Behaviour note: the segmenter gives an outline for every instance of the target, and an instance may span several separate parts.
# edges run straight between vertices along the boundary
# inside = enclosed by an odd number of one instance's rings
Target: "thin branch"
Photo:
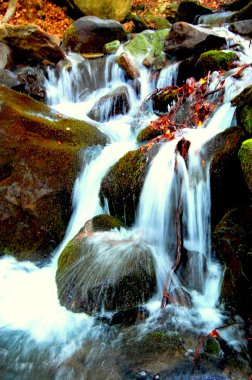
[[[16,10],[17,4],[17,0],[8,0],[8,4],[6,12],[4,16],[0,22],[1,23],[8,23],[12,18],[13,17]]]

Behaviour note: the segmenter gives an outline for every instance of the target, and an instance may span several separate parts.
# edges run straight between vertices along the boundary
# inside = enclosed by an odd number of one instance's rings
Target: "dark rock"
[[[84,122],[62,117],[43,104],[34,100],[28,96],[9,89],[0,85],[0,114],[1,150],[0,165],[1,171],[0,194],[0,245],[7,249],[19,259],[28,259],[35,260],[48,257],[54,247],[63,238],[71,212],[71,195],[74,182],[80,167],[78,155],[79,150],[93,144],[105,144],[106,138],[95,128],[90,126]]]
[[[105,198],[108,202],[110,214],[117,217],[125,223],[125,225],[131,225],[134,221],[141,191],[144,181],[146,170],[146,157],[139,148],[138,150],[129,152],[120,159],[111,169],[104,178],[101,185],[100,195],[102,200]]]
[[[102,122],[107,121],[112,117],[118,115],[123,115],[129,112],[131,106],[130,101],[128,90],[126,86],[120,86],[115,89],[106,95],[100,98],[94,105],[88,115],[92,119]]]
[[[246,183],[251,193],[252,193],[252,139],[248,139],[242,143],[241,147],[238,154],[241,164],[242,169]]]
[[[215,33],[210,30],[194,26],[184,22],[178,22],[174,24],[167,37],[165,43],[164,51],[170,56],[179,59],[183,59],[188,57],[194,54],[199,54],[205,51],[212,49],[217,49],[225,47],[226,43],[225,39],[216,35]]]
[[[237,313],[245,319],[251,314],[252,294],[252,220],[252,205],[245,205],[243,206],[232,210],[227,213],[216,227],[213,237],[213,241],[217,256],[226,267],[222,287],[221,298],[225,305],[233,308],[234,313]]]
[[[227,70],[231,67],[230,66],[235,60],[239,61],[238,55],[232,51],[225,51],[211,50],[201,54],[197,62],[196,67],[196,71],[198,71],[200,77],[205,77],[208,73],[210,71],[212,72],[216,70]]]
[[[252,85],[251,85],[246,88],[236,97],[232,100],[232,104],[233,104],[237,107],[236,110],[237,121],[239,126],[241,126],[250,136],[252,133]]]
[[[132,308],[120,311],[114,314],[113,315],[109,323],[110,325],[121,324],[128,326],[142,321],[148,318],[149,316],[149,312],[146,308],[142,307],[135,307],[133,308]]]
[[[25,62],[38,63],[48,61],[54,63],[58,62],[60,60],[65,58],[65,54],[55,42],[51,36],[38,27],[34,25],[20,26],[22,25],[15,26],[8,24],[2,24],[0,27],[0,41],[6,44],[13,50],[14,58],[14,63],[20,63],[24,64]]]
[[[107,232],[103,234],[99,233],[87,238],[80,240],[74,239],[69,243],[60,256],[56,276],[56,280],[59,299],[62,305],[75,312],[85,312],[91,314],[99,312],[103,309],[106,311],[115,311],[126,310],[130,308],[138,306],[145,302],[152,296],[155,291],[156,285],[154,264],[150,250],[144,243],[135,242],[129,238],[125,240],[114,239],[114,233]]]
[[[251,19],[249,20],[238,21],[230,24],[229,26],[229,30],[235,33],[239,34],[243,36],[247,36],[252,37],[252,21]]]
[[[12,67],[13,63],[13,53],[9,46],[1,42],[0,43],[0,69],[8,69]]]
[[[176,15],[176,19],[175,17],[176,22],[183,21],[192,24],[197,24],[197,18],[204,15],[211,14],[213,13],[211,9],[205,7],[193,1],[187,0],[189,1],[181,1],[178,8]]]
[[[37,68],[29,67],[25,66],[27,67],[22,67],[15,70],[15,74],[17,75],[19,81],[19,85],[15,86],[15,90],[26,94],[32,97],[37,100],[42,101],[44,101],[46,96],[45,82],[45,78],[43,70]]]
[[[231,21],[237,21],[246,20],[248,19],[248,15],[251,15],[252,13],[252,1],[250,0],[250,2],[241,9],[234,13],[231,18]]]
[[[16,74],[9,70],[5,69],[0,69],[0,84],[8,87],[11,88],[18,86],[20,83],[18,78]]]
[[[225,2],[221,4],[221,7],[225,9],[226,10],[232,11],[236,11],[240,10],[246,6],[251,1],[249,0],[234,0],[234,1],[226,3]]]
[[[63,38],[63,45],[64,49],[80,53],[102,53],[103,51],[104,45],[115,40],[124,41],[127,39],[126,33],[123,28],[121,24],[117,21],[113,20],[108,20],[100,19],[94,16],[86,16],[77,20],[67,28]]]
[[[239,161],[238,154],[241,144],[246,138],[241,128],[236,127],[232,127],[214,137],[206,143],[205,148],[206,159],[212,158],[210,169],[211,192],[212,216],[212,223],[214,227],[217,224],[228,210],[241,205],[250,198],[250,194],[245,182]]]

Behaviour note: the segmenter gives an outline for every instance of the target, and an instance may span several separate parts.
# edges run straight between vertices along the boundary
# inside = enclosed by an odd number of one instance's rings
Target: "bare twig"
[[[12,18],[13,17],[16,10],[17,4],[17,0],[8,0],[8,4],[6,12],[4,16],[0,22],[1,23],[8,23]]]

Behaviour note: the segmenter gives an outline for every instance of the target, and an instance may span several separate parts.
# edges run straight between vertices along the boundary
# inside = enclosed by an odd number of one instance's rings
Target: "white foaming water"
[[[215,114],[205,129],[183,131],[185,137],[191,141],[188,163],[188,169],[182,157],[176,151],[176,144],[181,136],[170,142],[164,144],[153,161],[143,189],[136,227],[129,233],[117,233],[113,239],[119,239],[144,240],[151,248],[156,262],[160,308],[160,294],[167,274],[174,260],[174,244],[176,237],[174,218],[175,206],[181,193],[184,212],[183,221],[186,231],[185,248],[200,259],[195,262],[195,285],[186,284],[192,298],[197,321],[215,327],[222,317],[216,307],[219,291],[221,272],[220,267],[211,260],[209,221],[209,181],[208,166],[202,167],[200,155],[200,148],[204,142],[230,125],[234,110],[227,100]],[[99,328],[94,328],[94,319],[83,314],[74,314],[59,305],[54,277],[55,273],[56,259],[42,269],[28,262],[19,263],[15,259],[5,257],[0,260],[1,271],[0,298],[0,347],[0,356],[7,369],[15,370],[20,376],[11,377],[17,379],[25,378],[30,380],[29,373],[41,365],[58,367],[60,363],[77,351],[90,336],[94,339]],[[147,94],[153,90],[154,84],[150,83],[147,70],[142,68],[140,82],[140,96],[136,95],[133,86],[127,84],[130,96],[131,108],[127,115],[115,117],[104,124],[91,122],[106,133],[111,142],[104,148],[96,148],[89,154],[92,158],[89,162],[86,155],[84,169],[76,181],[73,198],[74,210],[64,241],[57,253],[57,255],[89,218],[103,211],[99,203],[98,195],[102,178],[112,165],[127,151],[135,148],[135,137],[131,129],[136,111]],[[51,105],[60,112],[83,120],[90,120],[86,115],[97,99],[119,85],[125,85],[124,75],[114,62],[112,57],[106,61],[106,71],[100,68],[105,66],[100,60],[91,63],[79,57],[76,65],[76,56],[70,56],[71,69],[66,68],[57,76],[49,72],[48,89],[48,98]],[[182,308],[178,315],[182,317],[186,313],[188,324],[197,324],[191,312]],[[242,89],[233,90],[238,81],[233,77],[230,81],[231,97]],[[173,287],[181,284],[180,278],[174,276]],[[198,291],[196,285],[199,281],[202,292]],[[207,265],[207,271],[199,270]],[[242,75],[249,72],[249,67]],[[153,305],[149,308],[155,309]]]
[[[162,88],[168,86],[176,85],[177,84],[178,70],[180,62],[176,62],[174,63],[165,65],[167,66],[161,70],[159,76],[156,87],[158,88]]]

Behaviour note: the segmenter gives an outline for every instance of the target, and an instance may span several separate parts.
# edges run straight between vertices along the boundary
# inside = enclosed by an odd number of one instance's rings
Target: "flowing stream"
[[[96,215],[109,212],[107,205],[102,207],[99,200],[99,192],[102,179],[111,167],[128,151],[137,149],[136,133],[155,117],[150,106],[139,115],[139,109],[146,96],[157,87],[162,87],[176,83],[178,63],[174,63],[161,71],[158,82],[152,81],[148,70],[142,66],[138,91],[134,83],[127,82],[123,71],[116,65],[114,56],[90,61],[73,54],[68,57],[70,66],[66,65],[57,77],[52,70],[49,74],[47,89],[48,103],[58,111],[72,117],[87,121],[97,127],[108,136],[109,143],[104,147],[90,148],[84,152],[84,168],[76,180],[73,192],[73,213],[63,241],[56,251],[51,263],[41,268],[29,262],[20,262],[8,257],[1,259],[0,298],[0,377],[7,380],[54,379],[121,379],[116,367],[111,364],[111,346],[106,345],[107,340],[114,342],[118,339],[113,328],[108,329],[86,314],[73,313],[59,305],[55,280],[58,257],[68,242],[75,236],[86,221]],[[243,71],[243,79],[239,81],[232,77],[226,78],[224,103],[218,108],[211,119],[200,129],[186,129],[176,135],[174,140],[162,144],[151,164],[144,184],[134,226],[128,230],[112,231],[111,236],[123,245],[128,240],[148,244],[155,260],[157,283],[157,294],[146,304],[150,311],[150,317],[143,326],[149,326],[159,313],[163,287],[174,260],[174,247],[176,243],[176,227],[174,219],[179,202],[183,203],[184,246],[190,258],[185,271],[187,279],[182,286],[180,273],[172,278],[171,289],[186,288],[186,293],[190,294],[192,307],[188,309],[171,304],[167,307],[174,312],[171,321],[176,319],[176,323],[200,331],[209,331],[225,321],[225,315],[217,306],[222,275],[222,269],[219,263],[213,260],[211,249],[209,163],[202,164],[201,147],[211,138],[231,125],[235,110],[229,101],[251,81],[251,68]],[[98,123],[87,116],[97,100],[120,86],[127,88],[130,101],[130,109],[126,114],[109,117],[109,105],[103,109],[104,123]],[[188,159],[185,161],[175,148],[182,136],[191,142]],[[82,366],[75,365],[79,355],[83,356]],[[216,87],[214,76],[209,86],[210,90]],[[97,367],[102,360],[102,365],[98,372]],[[123,264],[110,263],[116,267]],[[244,58],[249,56],[243,52]]]

